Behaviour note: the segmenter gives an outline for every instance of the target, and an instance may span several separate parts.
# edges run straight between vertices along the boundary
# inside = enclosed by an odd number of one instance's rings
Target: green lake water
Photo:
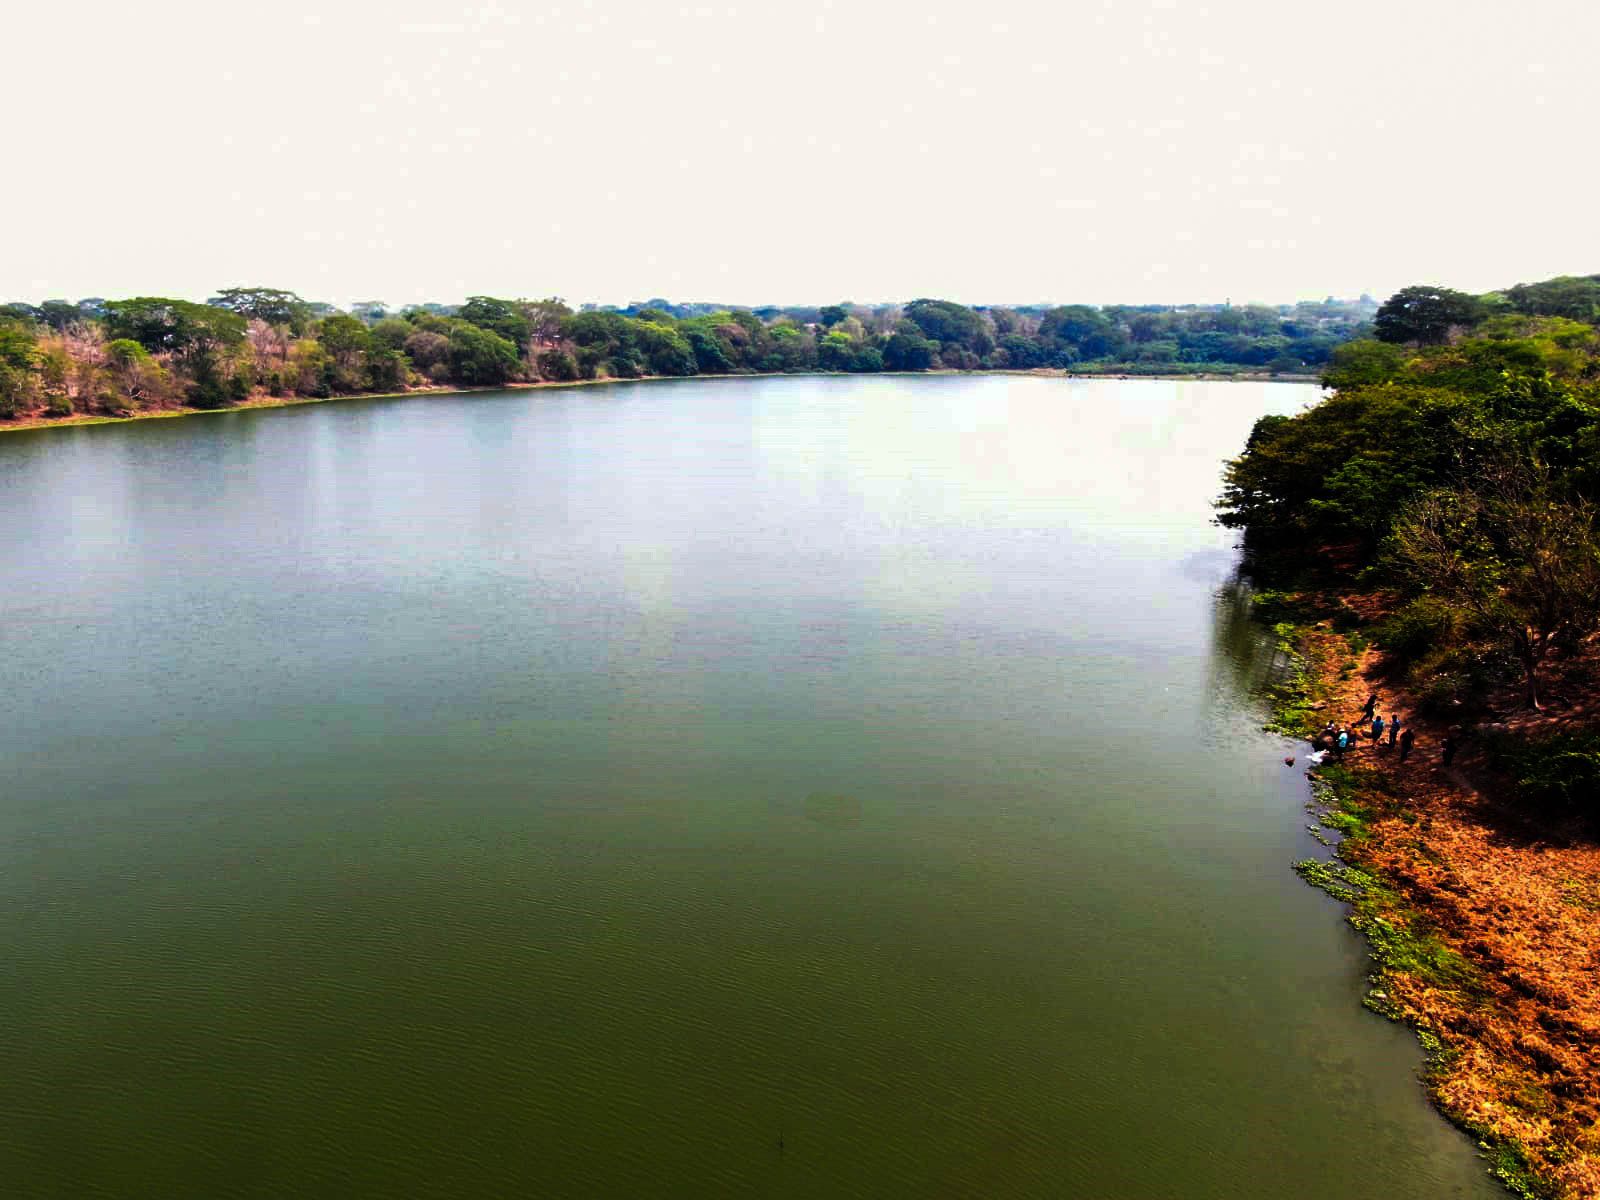
[[[1363,1198],[1496,1196],[1469,1142],[1426,1107],[1414,1038],[1360,1008],[1366,954],[1334,904],[1296,879],[1289,864],[1310,852],[1303,776],[1259,725],[1267,652],[1230,586],[1231,539],[1209,522],[1221,466],[1263,412],[1293,412],[1317,394],[1299,385],[887,377],[703,381],[328,405],[4,436],[0,460],[0,1195],[23,1197],[854,1197]]]

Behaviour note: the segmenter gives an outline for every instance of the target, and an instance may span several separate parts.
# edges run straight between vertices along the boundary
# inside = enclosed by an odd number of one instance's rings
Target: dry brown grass
[[[1422,723],[1410,761],[1401,764],[1395,749],[1364,744],[1351,760],[1383,770],[1393,795],[1376,804],[1367,834],[1347,853],[1391,881],[1414,912],[1482,974],[1481,994],[1469,996],[1402,974],[1390,978],[1390,999],[1402,1014],[1439,1034],[1448,1049],[1429,1081],[1440,1108],[1465,1125],[1520,1144],[1531,1168],[1563,1198],[1600,1198],[1600,845],[1529,820],[1501,799],[1506,789],[1468,744],[1449,769],[1439,763],[1443,729]],[[1382,656],[1371,650],[1360,656],[1361,669],[1344,679],[1324,679],[1330,698],[1326,711],[1351,719],[1374,686],[1406,714],[1412,706],[1384,688]],[[1590,701],[1554,714],[1518,713],[1505,724],[1526,731],[1558,726],[1595,707]]]

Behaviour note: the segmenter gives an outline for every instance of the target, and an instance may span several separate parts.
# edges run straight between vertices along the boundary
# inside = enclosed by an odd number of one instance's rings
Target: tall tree
[[[1586,500],[1559,495],[1548,471],[1537,463],[1508,461],[1484,470],[1471,487],[1433,493],[1413,503],[1395,529],[1395,543],[1400,558],[1435,594],[1465,611],[1481,629],[1491,634],[1516,656],[1524,671],[1527,704],[1541,708],[1540,671],[1552,648],[1574,644],[1600,628],[1600,542],[1594,504]]]
[[[258,319],[273,325],[290,327],[296,334],[301,334],[312,315],[312,306],[296,294],[286,290],[261,287],[236,287],[223,290],[209,300],[208,304],[233,312],[247,319]]]
[[[1471,327],[1484,317],[1485,309],[1481,302],[1473,296],[1446,288],[1424,285],[1404,288],[1389,298],[1379,309],[1374,322],[1374,332],[1379,340],[1391,343],[1416,343],[1424,345],[1438,345],[1446,341],[1453,329]]]
[[[513,343],[519,355],[527,351],[531,335],[531,325],[519,303],[487,296],[471,296],[459,311],[458,316],[476,326],[496,334]]]
[[[36,341],[29,329],[20,322],[0,318],[0,418],[15,418],[31,401],[35,385],[38,356]]]

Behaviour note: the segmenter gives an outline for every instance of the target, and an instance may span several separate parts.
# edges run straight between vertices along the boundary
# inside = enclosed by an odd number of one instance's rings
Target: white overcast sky
[[[472,292],[622,303],[651,296],[758,304],[946,297],[970,303],[1284,301],[1434,282],[1476,291],[1556,274],[1600,272],[1596,136],[1600,0],[1212,0],[1112,0],[739,3],[609,0],[454,5],[445,0],[275,0],[255,6],[196,0],[8,4],[1,22],[9,116],[0,149],[0,300],[163,294],[202,298],[227,285],[278,285],[319,300],[455,301]]]

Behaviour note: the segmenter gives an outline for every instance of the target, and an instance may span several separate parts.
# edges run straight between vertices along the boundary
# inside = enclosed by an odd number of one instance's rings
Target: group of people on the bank
[[[1373,692],[1368,696],[1359,719],[1351,726],[1329,721],[1313,739],[1314,751],[1330,752],[1341,758],[1365,737],[1376,748],[1398,749],[1398,762],[1407,762],[1415,742],[1415,732],[1410,725],[1405,723],[1398,712],[1391,711],[1387,719],[1378,711],[1379,693]],[[1441,764],[1447,767],[1452,762],[1458,741],[1453,732],[1446,735],[1441,744]]]

